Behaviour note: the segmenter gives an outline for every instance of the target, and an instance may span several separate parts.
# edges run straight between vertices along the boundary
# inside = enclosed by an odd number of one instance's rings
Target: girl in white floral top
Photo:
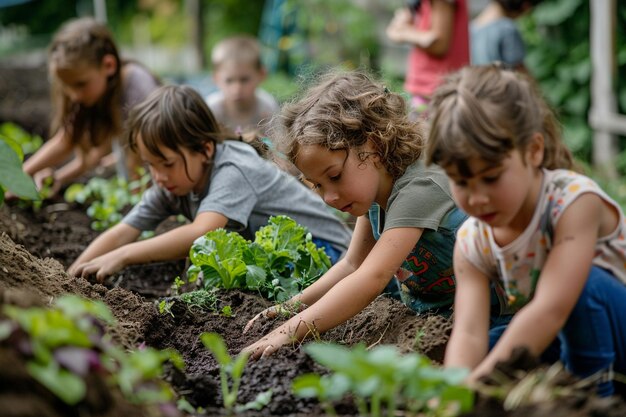
[[[427,159],[444,167],[450,181],[453,197],[458,205],[471,216],[458,231],[453,263],[457,281],[454,328],[445,355],[446,366],[471,368],[470,382],[491,371],[497,362],[508,358],[515,347],[524,346],[537,356],[560,343],[560,358],[572,372],[582,377],[595,376],[601,396],[613,394],[612,371],[624,373],[626,368],[626,223],[620,207],[592,180],[573,171],[572,156],[561,140],[555,117],[533,84],[520,74],[491,67],[468,67],[451,76],[435,95],[432,106],[432,124],[427,150]],[[490,285],[495,286],[500,303],[501,325],[490,327]]]

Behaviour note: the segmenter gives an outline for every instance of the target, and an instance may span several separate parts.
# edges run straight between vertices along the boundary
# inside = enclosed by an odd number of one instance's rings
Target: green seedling
[[[221,313],[224,316],[229,318],[233,316],[232,307],[228,305],[222,308]]]
[[[164,314],[168,314],[172,317],[174,317],[174,315],[172,311],[171,310],[175,302],[175,301],[172,300],[170,301],[163,299],[158,302],[158,306],[159,312],[162,316]]]
[[[220,382],[224,407],[230,414],[246,410],[253,409],[257,410],[261,409],[271,401],[271,390],[259,394],[255,400],[244,405],[237,406],[237,398],[242,376],[249,357],[247,353],[239,353],[235,358],[231,357],[224,342],[222,337],[216,333],[202,333],[200,338],[205,347],[211,351],[215,357],[220,367]]]
[[[163,362],[169,361],[179,368],[183,366],[182,359],[176,352],[169,350],[161,351],[148,348],[129,353],[114,346],[105,331],[105,324],[114,324],[113,316],[104,303],[83,299],[74,295],[68,295],[57,299],[51,308],[21,308],[10,305],[3,306],[0,316],[0,342],[11,346],[25,358],[27,368],[31,376],[61,400],[70,405],[76,405],[86,396],[85,378],[92,372],[104,373],[113,385],[118,387],[128,400],[140,404],[164,403],[173,400],[173,390],[161,379]]]
[[[377,417],[385,415],[392,416],[402,411],[412,415],[419,413],[425,416],[453,416],[470,410],[473,406],[473,392],[461,383],[468,373],[464,370],[446,369],[433,366],[429,359],[416,353],[401,355],[395,346],[379,345],[368,351],[364,345],[357,345],[351,349],[337,344],[311,343],[304,348],[316,361],[329,369],[331,374],[323,376],[309,374],[296,378],[293,385],[294,392],[300,396],[317,398],[327,411],[331,411],[333,402],[349,394],[354,400],[360,415]]]
[[[257,292],[267,298],[280,302],[286,301],[319,278],[330,266],[330,260],[322,248],[316,247],[308,230],[297,224],[294,220],[284,216],[271,217],[267,225],[257,231],[253,242],[248,241],[235,232],[228,232],[222,229],[211,231],[195,241],[190,250],[190,260],[192,264],[186,273],[190,281],[194,281],[201,275],[204,288],[244,289]]]
[[[91,224],[92,229],[98,231],[106,230],[119,222],[123,216],[123,211],[139,202],[142,194],[150,183],[150,175],[146,173],[145,169],[140,169],[140,179],[129,182],[125,178],[117,177],[109,179],[94,177],[85,184],[76,183],[69,186],[64,195],[65,200],[71,203],[88,204],[87,213],[93,220]]]

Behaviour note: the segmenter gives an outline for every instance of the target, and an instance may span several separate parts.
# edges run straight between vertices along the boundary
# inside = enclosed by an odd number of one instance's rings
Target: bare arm
[[[487,356],[488,347],[489,315],[490,309],[490,296],[489,279],[465,258],[456,244],[453,258],[456,282],[454,309],[454,321],[452,333],[446,348],[444,365],[448,367],[459,367],[473,369]]]
[[[88,151],[78,148],[75,153],[76,157],[55,172],[54,176],[55,182],[60,186],[68,184],[81,175],[96,167],[104,157],[110,153],[110,143],[107,143],[100,146],[89,149]]]
[[[408,43],[417,47],[434,56],[442,57],[449,51],[454,29],[454,24],[455,6],[444,0],[433,0],[432,6],[431,28],[428,30],[419,30],[413,26],[411,12],[407,9],[400,9],[395,13],[394,17],[388,26],[386,32],[390,40],[400,43]]]
[[[272,353],[281,346],[294,340],[303,340],[312,329],[318,332],[323,332],[344,322],[358,313],[379,295],[388,283],[421,236],[423,229],[413,228],[396,228],[384,232],[369,254],[356,271],[347,276],[332,287],[316,302],[280,326],[260,340],[244,349],[255,359]]]
[[[554,245],[542,270],[533,299],[517,313],[497,344],[480,365],[475,368],[470,378],[474,379],[490,372],[497,362],[508,359],[515,347],[526,346],[532,354],[540,355],[555,338],[565,323],[576,303],[586,282],[595,252],[595,245],[599,235],[603,207],[603,203],[597,195],[586,194],[581,196],[567,208],[560,218],[555,230]],[[540,322],[541,326],[536,325]]]
[[[123,223],[119,223],[106,231],[97,237],[81,254],[68,269],[68,274],[73,275],[80,275],[77,271],[79,267],[102,255],[110,252],[136,240],[140,234],[140,230]]]
[[[96,278],[101,281],[106,277],[115,273],[128,265],[185,258],[188,254],[194,240],[211,230],[227,225],[227,218],[221,214],[213,212],[199,213],[193,223],[181,226],[155,237],[137,242],[127,243],[102,255],[78,264],[78,260],[72,266],[75,275],[86,276],[96,273]]]
[[[34,154],[25,161],[23,165],[24,172],[32,176],[44,169],[54,167],[66,161],[73,153],[74,147],[69,138],[65,136],[65,135],[62,129],[51,138]]]
[[[361,215],[357,220],[348,250],[344,258],[342,259],[313,284],[305,289],[301,294],[294,297],[289,303],[295,303],[300,302],[306,305],[310,305],[318,301],[331,288],[338,282],[358,269],[372,249],[376,242],[372,234],[371,227],[368,219]]]

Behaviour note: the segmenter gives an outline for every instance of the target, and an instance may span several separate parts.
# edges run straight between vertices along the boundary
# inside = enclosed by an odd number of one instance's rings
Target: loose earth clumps
[[[183,356],[186,366],[184,373],[169,367],[164,378],[194,407],[202,407],[206,416],[224,414],[219,386],[219,364],[199,340],[199,335],[205,332],[216,332],[223,337],[231,354],[235,354],[276,326],[277,320],[260,322],[244,335],[242,331],[248,320],[270,304],[257,295],[238,291],[220,291],[217,312],[227,305],[232,309],[232,316],[187,307],[175,302],[170,313],[159,313],[157,299],[170,295],[170,287],[175,277],[185,275],[185,261],[128,267],[102,285],[66,275],[65,269],[97,234],[89,229],[89,221],[82,207],[58,204],[47,204],[37,212],[11,204],[0,209],[0,298],[3,303],[37,303],[45,305],[53,298],[70,292],[91,299],[105,301],[118,322],[110,331],[115,342],[127,348],[145,345],[161,349],[174,348]],[[451,320],[438,316],[418,316],[399,302],[381,296],[362,312],[344,324],[322,335],[320,339],[350,345],[361,343],[371,346],[382,344],[394,344],[403,352],[417,351],[438,362],[442,361],[445,347],[451,328]],[[298,398],[292,394],[291,385],[294,378],[307,372],[326,372],[301,350],[298,343],[280,350],[274,356],[246,365],[238,398],[239,404],[251,401],[260,393],[272,388],[272,402],[261,411],[248,411],[238,414],[245,416],[324,416],[320,406],[314,400]],[[108,388],[99,381],[95,381],[89,404],[80,411],[69,409],[39,386],[36,390],[22,388],[28,379],[23,367],[0,365],[0,410],[15,410],[12,415],[32,416],[103,415],[168,415],[162,410],[147,410],[124,403],[116,392],[103,392]],[[626,415],[626,407],[620,399],[598,399],[586,391],[574,390],[568,397],[505,412],[500,401],[480,399],[472,416],[557,416]],[[337,405],[337,411],[346,417],[358,414],[351,402],[346,400]],[[9,352],[0,353],[1,362],[14,364],[21,362]],[[524,368],[517,358],[512,358],[513,369]],[[564,376],[558,383],[571,386],[571,380]],[[510,379],[517,380],[522,377],[509,369]],[[25,404],[32,405],[27,411],[20,412]]]

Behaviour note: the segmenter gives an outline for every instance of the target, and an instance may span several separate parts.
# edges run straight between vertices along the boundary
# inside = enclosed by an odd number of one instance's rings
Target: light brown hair
[[[212,48],[211,59],[212,65],[214,70],[218,70],[220,66],[227,62],[234,62],[242,64],[252,65],[256,70],[261,70],[263,66],[261,59],[260,46],[258,41],[255,37],[248,35],[239,35],[223,39]]]
[[[316,85],[303,93],[302,98],[283,106],[281,113],[272,120],[272,132],[271,136],[276,143],[277,150],[285,155],[291,162],[296,163],[300,146],[318,145],[331,150],[358,148],[363,147],[370,139],[383,165],[393,178],[397,179],[405,172],[406,168],[420,157],[422,146],[422,137],[418,122],[409,121],[406,101],[399,94],[391,92],[381,83],[365,72],[340,72],[332,71],[322,76]],[[360,156],[363,162],[368,156]]]
[[[110,31],[106,26],[92,18],[81,18],[68,21],[56,32],[48,49],[48,62],[52,84],[51,92],[54,111],[51,126],[51,135],[55,134],[59,129],[63,128],[74,144],[87,135],[91,144],[95,146],[103,143],[105,139],[120,133],[122,129],[122,119],[120,106],[121,88],[121,69],[122,65],[117,48]],[[102,65],[103,59],[107,54],[114,57],[117,64],[115,72],[108,78],[106,91],[101,99],[93,106],[88,108],[78,103],[73,103],[68,96],[64,94],[55,75],[56,70],[62,68],[72,68],[81,65],[86,65],[98,68]]]
[[[492,163],[499,163],[513,150],[525,150],[534,134],[541,133],[544,138],[544,155],[542,166],[549,169],[565,168],[570,169],[576,168],[571,153],[562,140],[560,127],[554,114],[541,95],[534,82],[524,74],[500,68],[496,65],[466,67],[450,75],[435,93],[430,104],[431,125],[426,147],[427,163],[436,163],[442,166],[456,165],[462,175],[470,175],[467,160],[473,157],[481,158]]]

